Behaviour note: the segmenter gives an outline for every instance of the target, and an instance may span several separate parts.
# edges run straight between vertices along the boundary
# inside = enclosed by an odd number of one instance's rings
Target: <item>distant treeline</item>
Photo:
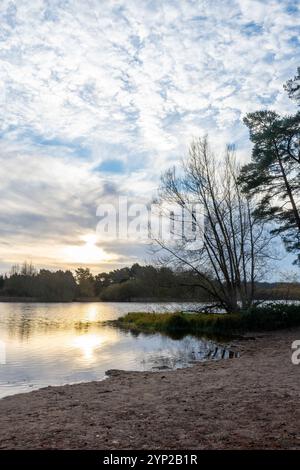
[[[0,276],[0,295],[3,300],[25,298],[46,301],[68,301],[89,299],[93,300],[114,301],[156,300],[175,301],[200,301],[207,302],[211,300],[207,294],[198,284],[197,275],[192,271],[176,272],[167,267],[142,266],[138,264],[127,267],[93,275],[89,268],[77,268],[74,274],[70,271],[52,271],[43,269],[39,270],[35,269],[33,265],[25,262],[21,267],[13,266],[9,274]],[[295,300],[300,299],[300,283],[261,283],[256,285],[256,297],[262,299],[278,299]]]
[[[25,298],[38,299],[46,301],[70,301],[78,299],[96,299],[107,301],[158,300],[209,300],[203,290],[198,286],[195,274],[189,272],[177,273],[166,267],[142,266],[135,264],[129,267],[93,275],[89,268],[77,268],[74,274],[70,271],[53,271],[42,269],[37,271],[31,263],[25,263],[21,266],[13,266],[9,274],[0,276],[0,297],[5,298]]]
[[[0,295],[5,298],[22,298],[40,299],[46,301],[72,301],[76,296],[78,287],[72,272],[59,270],[55,272],[43,269],[37,271],[32,264],[24,263],[22,267],[16,266],[12,267],[10,274],[0,276]]]

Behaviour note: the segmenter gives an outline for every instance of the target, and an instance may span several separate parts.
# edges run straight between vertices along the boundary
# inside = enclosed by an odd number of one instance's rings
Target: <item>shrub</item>
[[[277,303],[263,306],[254,307],[242,315],[241,322],[245,329],[259,330],[276,329],[296,326],[300,326],[300,305],[294,304],[290,305],[284,304],[275,304]]]
[[[190,323],[184,314],[180,313],[176,313],[168,317],[166,324],[166,328],[171,329],[187,329],[190,327]]]

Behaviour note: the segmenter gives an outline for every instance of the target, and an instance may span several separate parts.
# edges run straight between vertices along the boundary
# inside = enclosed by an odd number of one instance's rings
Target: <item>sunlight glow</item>
[[[107,253],[101,248],[97,244],[97,236],[92,233],[84,235],[80,240],[86,243],[79,245],[71,245],[63,247],[63,256],[66,262],[79,263],[83,263],[87,264],[91,263],[108,262],[117,258],[114,254]]]
[[[87,245],[95,245],[97,242],[97,235],[93,233],[89,233],[91,234],[88,234],[82,237],[82,240],[86,242]]]
[[[93,357],[95,350],[99,348],[103,343],[103,339],[101,336],[94,334],[85,334],[75,338],[72,342],[72,345],[81,349],[83,355],[86,360],[90,360],[94,358]]]
[[[88,321],[91,322],[95,321],[97,317],[97,307],[96,307],[92,305],[92,306],[89,307],[86,316]]]

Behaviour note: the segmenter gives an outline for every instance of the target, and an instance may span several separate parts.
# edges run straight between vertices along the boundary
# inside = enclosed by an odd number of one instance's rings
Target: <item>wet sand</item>
[[[242,355],[238,358],[197,364],[190,368],[172,371],[148,372],[131,372],[111,371],[108,380],[58,387],[49,387],[33,392],[7,397],[0,401],[0,449],[263,449],[300,449],[300,367],[291,363],[291,343],[300,338],[300,328],[255,335],[255,339],[237,341],[232,344]]]

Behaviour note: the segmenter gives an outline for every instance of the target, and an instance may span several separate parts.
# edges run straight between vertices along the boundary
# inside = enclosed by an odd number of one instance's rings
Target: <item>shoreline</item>
[[[0,400],[0,449],[205,449],[300,449],[300,436],[298,425],[300,418],[300,367],[291,363],[291,343],[300,337],[300,328],[251,334],[255,339],[234,340],[231,345],[240,352],[240,358],[198,363],[189,368],[163,371],[146,372],[109,371],[107,380],[54,387],[47,387],[35,391],[5,397]]]

